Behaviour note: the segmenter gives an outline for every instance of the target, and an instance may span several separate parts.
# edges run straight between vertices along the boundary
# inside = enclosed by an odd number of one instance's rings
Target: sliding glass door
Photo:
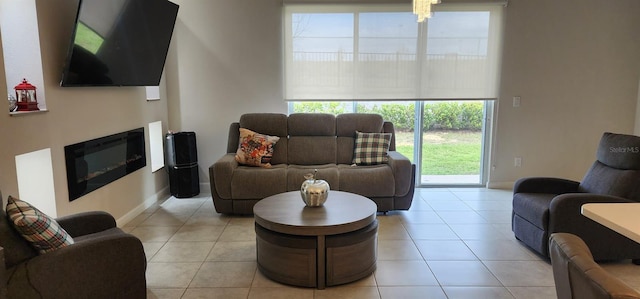
[[[416,153],[420,155],[420,174],[418,184],[443,186],[454,185],[484,185],[486,180],[484,175],[488,158],[486,154],[490,138],[486,119],[490,119],[491,101],[424,101],[421,108],[422,131],[417,137],[421,150]]]

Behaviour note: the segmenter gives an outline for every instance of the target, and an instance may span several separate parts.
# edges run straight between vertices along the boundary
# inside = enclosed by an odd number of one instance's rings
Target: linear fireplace
[[[100,138],[65,146],[65,155],[69,196],[69,202],[82,196],[108,184],[137,170],[146,166],[144,128],[136,129]]]

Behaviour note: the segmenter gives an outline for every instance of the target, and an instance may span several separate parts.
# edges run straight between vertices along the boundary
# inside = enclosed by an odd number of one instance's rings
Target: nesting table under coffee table
[[[377,206],[373,201],[365,197],[351,193],[331,190],[327,200],[322,207],[307,207],[303,202],[299,191],[288,192],[271,196],[259,201],[254,207],[258,268],[266,277],[282,283],[299,286],[323,288],[355,281],[370,275],[376,269],[377,245],[377,232],[378,224],[376,218]]]

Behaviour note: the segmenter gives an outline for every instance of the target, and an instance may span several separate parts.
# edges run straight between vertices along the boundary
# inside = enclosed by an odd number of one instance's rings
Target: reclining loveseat
[[[252,214],[255,203],[266,197],[283,192],[299,190],[306,174],[318,170],[316,178],[327,181],[332,190],[344,191],[358,194],[369,198],[377,204],[378,211],[406,210],[410,208],[413,198],[415,183],[415,166],[408,158],[396,151],[394,125],[390,122],[386,122],[379,114],[358,114],[354,113],[337,115],[318,113],[299,113],[290,115],[270,113],[243,114],[239,121],[230,124],[227,152],[209,168],[212,197],[217,212],[228,214]],[[265,135],[274,140],[278,139],[273,146],[273,153],[266,167],[249,166],[240,164],[236,158],[239,145],[241,128]],[[361,164],[354,160],[354,152],[356,148],[356,133],[390,133],[390,140],[386,160],[382,163]]]

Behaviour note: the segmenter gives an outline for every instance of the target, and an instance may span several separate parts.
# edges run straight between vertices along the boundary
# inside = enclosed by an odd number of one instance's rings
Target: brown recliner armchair
[[[74,244],[40,255],[10,224],[3,209],[0,209],[0,257],[4,262],[4,267],[0,267],[0,298],[53,298],[57,299],[70,298],[102,298],[106,299],[121,298],[146,298],[146,258],[141,241],[133,235],[128,234],[117,228],[114,218],[106,212],[85,212],[56,219],[60,226],[66,230],[74,240]]]
[[[557,296],[558,299],[625,299],[640,298],[640,293],[639,293],[603,269],[594,261],[589,249],[585,243],[578,237],[572,234],[564,233],[555,233],[551,235],[549,243],[549,252],[551,260]]]
[[[640,244],[629,239],[581,215],[581,206],[586,203],[599,202],[640,202],[640,136],[608,133],[603,134],[597,152],[595,161],[581,182],[555,178],[524,178],[517,181],[514,187],[512,219],[512,229],[516,238],[542,255],[548,257],[548,239],[552,232],[565,232],[577,235],[587,244],[596,260],[633,259],[637,262],[640,257]]]

